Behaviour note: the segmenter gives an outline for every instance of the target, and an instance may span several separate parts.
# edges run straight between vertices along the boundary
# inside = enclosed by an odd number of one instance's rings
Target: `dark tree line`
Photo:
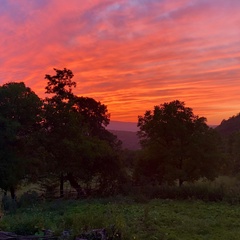
[[[45,75],[47,98],[41,99],[29,88],[23,83],[8,83],[0,86],[0,188],[6,192],[10,190],[12,198],[16,197],[14,192],[22,180],[35,182],[47,180],[57,181],[59,188],[59,196],[64,197],[64,185],[67,181],[76,191],[79,198],[89,195],[107,195],[119,192],[126,182],[133,184],[173,184],[177,182],[181,186],[184,182],[194,181],[202,178],[213,179],[221,173],[226,164],[226,152],[219,134],[213,129],[208,127],[205,118],[194,115],[192,109],[185,106],[185,102],[175,101],[155,106],[153,111],[146,111],[144,116],[139,116],[138,121],[139,130],[138,134],[143,150],[132,152],[121,149],[121,142],[110,132],[106,128],[110,121],[110,115],[107,110],[107,106],[89,97],[80,97],[72,93],[77,84],[72,80],[74,76],[71,70],[65,69],[61,70],[55,69],[55,75]],[[233,148],[239,145],[239,141],[234,141]],[[235,149],[235,159],[239,158]]]
[[[0,152],[0,187],[5,191],[10,190],[14,199],[15,189],[20,181],[27,178],[33,181],[45,177],[54,179],[58,178],[60,187],[60,196],[63,196],[63,192],[64,182],[68,181],[73,188],[77,191],[79,197],[86,194],[86,190],[82,189],[81,182],[90,187],[95,183],[95,188],[102,192],[110,192],[117,188],[118,183],[120,176],[120,164],[119,157],[120,143],[118,139],[105,128],[110,120],[110,116],[105,105],[98,102],[92,98],[84,97],[79,97],[73,94],[72,90],[77,84],[72,80],[73,74],[71,70],[65,69],[61,70],[55,69],[56,73],[54,76],[46,75],[47,82],[46,91],[50,96],[42,100],[32,91],[22,83],[8,83],[3,85],[0,89],[0,126],[1,136],[0,141],[1,145]]]

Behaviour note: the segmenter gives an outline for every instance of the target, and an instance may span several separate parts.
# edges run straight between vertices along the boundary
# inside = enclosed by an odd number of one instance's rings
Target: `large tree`
[[[39,130],[41,121],[42,102],[39,98],[30,88],[26,87],[24,83],[15,83],[13,82],[5,84],[0,87],[0,170],[0,188],[4,189],[5,191],[10,190],[13,198],[15,197],[15,190],[20,180],[30,173],[29,171],[32,163],[30,160],[32,154],[28,146],[32,144],[33,135]]]
[[[169,103],[165,103],[158,106],[155,106],[153,111],[146,111],[144,116],[139,116],[138,121],[138,125],[140,129],[139,133],[140,141],[144,150],[144,154],[139,162],[138,169],[138,173],[154,181],[163,182],[173,182],[177,179],[180,186],[185,181],[193,181],[203,177],[210,179],[212,179],[217,175],[219,163],[218,137],[215,131],[206,125],[206,118],[194,115],[192,109],[185,106],[184,102],[176,100]]]
[[[45,126],[47,137],[47,148],[52,157],[50,163],[51,171],[58,174],[61,180],[60,189],[61,196],[63,196],[63,179],[68,180],[73,188],[75,188],[79,196],[84,193],[79,181],[90,182],[94,179],[102,183],[101,186],[105,186],[107,181],[109,184],[109,177],[113,178],[118,168],[118,164],[117,157],[114,151],[118,146],[118,140],[109,132],[105,128],[109,122],[109,115],[106,106],[97,101],[92,98],[84,97],[78,97],[72,93],[72,88],[76,86],[76,83],[72,81],[73,75],[72,71],[65,68],[62,70],[54,69],[57,75],[46,75],[47,82],[46,93],[51,94],[51,97],[45,99]]]

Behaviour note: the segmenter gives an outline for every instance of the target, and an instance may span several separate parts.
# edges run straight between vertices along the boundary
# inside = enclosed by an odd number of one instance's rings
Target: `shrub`
[[[24,193],[23,193],[19,199],[18,202],[18,206],[21,207],[31,207],[40,202],[39,196],[37,192],[35,191],[28,191]]]
[[[15,213],[17,205],[16,202],[16,200],[11,198],[10,196],[6,195],[5,194],[2,198],[2,208],[4,212],[11,213]]]

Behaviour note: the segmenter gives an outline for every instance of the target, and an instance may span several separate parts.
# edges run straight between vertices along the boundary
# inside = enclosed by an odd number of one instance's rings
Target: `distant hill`
[[[123,149],[136,150],[141,149],[141,147],[139,143],[139,138],[138,140],[137,131],[140,129],[137,127],[137,123],[129,122],[111,121],[109,125],[107,127],[108,130],[118,137],[118,139],[122,141],[122,145]],[[215,125],[210,125],[210,127],[214,128],[217,126]]]
[[[230,117],[228,120],[223,120],[220,125],[215,128],[219,133],[225,136],[227,136],[237,131],[240,131],[240,113],[235,116]]]
[[[141,148],[139,142],[138,135],[137,137],[137,132],[126,131],[114,130],[108,130],[118,137],[118,139],[122,141],[122,145],[123,149],[136,150],[137,150]]]
[[[107,127],[108,130],[112,130],[125,131],[137,132],[139,129],[136,122],[128,122],[114,121],[110,121],[109,125]]]
[[[215,128],[219,125],[209,125],[210,128]]]

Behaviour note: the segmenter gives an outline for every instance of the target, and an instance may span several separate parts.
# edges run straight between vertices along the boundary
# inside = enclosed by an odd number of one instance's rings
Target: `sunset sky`
[[[226,119],[240,112],[240,0],[0,0],[0,85],[13,81],[18,82],[22,81],[40,96],[44,97],[46,82],[44,78],[45,74],[54,74],[53,68],[61,69],[65,67],[72,70],[74,74],[73,80],[78,83],[74,93],[78,95],[91,97],[107,105],[113,121],[137,122],[138,115],[143,115],[146,110],[151,110],[156,105],[178,99],[185,102],[187,107],[192,107],[194,113],[207,118],[209,124],[220,124],[222,119]]]

